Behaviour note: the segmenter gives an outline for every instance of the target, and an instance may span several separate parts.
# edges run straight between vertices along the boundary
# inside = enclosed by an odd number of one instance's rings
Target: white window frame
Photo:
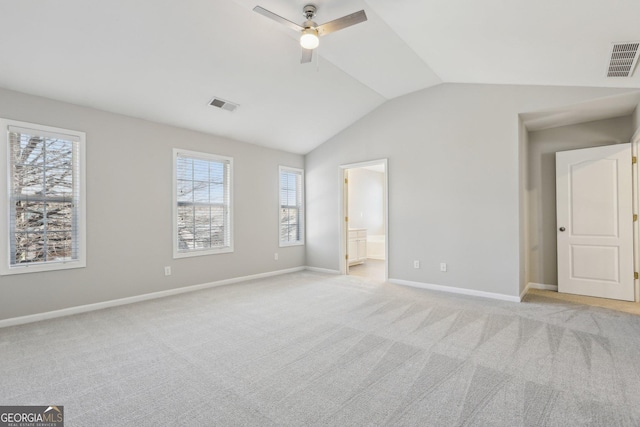
[[[306,211],[305,206],[306,202],[305,197],[305,176],[304,169],[284,166],[279,166],[278,181],[278,233],[279,247],[300,246],[305,245],[305,221]],[[283,172],[291,172],[300,174],[301,184],[301,203],[298,208],[300,213],[300,239],[292,242],[283,241],[282,238],[280,209],[282,209],[282,201],[280,197],[281,193],[281,176]]]
[[[224,156],[207,153],[186,150],[173,148],[173,194],[172,199],[173,205],[172,210],[173,212],[172,217],[173,223],[172,227],[173,255],[174,259],[198,256],[210,255],[234,252],[234,234],[233,219],[234,215],[233,202],[233,158]],[[218,162],[229,162],[229,168],[228,182],[229,196],[228,217],[229,237],[229,245],[221,248],[201,249],[195,249],[187,251],[179,250],[178,243],[178,211],[177,188],[177,160],[179,156],[204,160]]]
[[[82,268],[86,267],[86,134],[83,132],[31,123],[7,119],[0,119],[0,186],[3,190],[2,198],[3,206],[0,210],[0,240],[4,243],[0,245],[0,275],[8,275]],[[73,161],[78,162],[77,169],[78,189],[77,212],[75,223],[78,247],[76,249],[77,259],[60,261],[46,261],[41,263],[12,265],[9,258],[11,253],[10,246],[11,227],[10,220],[10,183],[9,176],[10,168],[9,143],[9,127],[26,129],[38,135],[70,140],[77,144],[77,155]]]

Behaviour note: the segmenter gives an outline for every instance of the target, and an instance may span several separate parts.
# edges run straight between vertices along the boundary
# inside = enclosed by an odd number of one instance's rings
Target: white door
[[[618,144],[608,146],[560,152],[556,153],[558,282],[559,292],[633,301],[634,296],[632,180],[631,144]]]

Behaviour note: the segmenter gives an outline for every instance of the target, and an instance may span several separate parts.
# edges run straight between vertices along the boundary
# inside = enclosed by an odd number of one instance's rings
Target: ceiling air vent
[[[219,98],[215,97],[209,103],[210,106],[212,106],[226,110],[232,112],[236,110],[239,105],[228,101],[223,100]]]
[[[608,68],[607,77],[629,77],[633,74],[638,58],[640,42],[626,42],[622,43],[613,43]]]

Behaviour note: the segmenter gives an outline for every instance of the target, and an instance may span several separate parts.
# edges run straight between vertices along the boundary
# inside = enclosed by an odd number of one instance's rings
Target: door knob
[[[560,227],[559,230],[560,232],[564,232],[566,230],[565,227]]]

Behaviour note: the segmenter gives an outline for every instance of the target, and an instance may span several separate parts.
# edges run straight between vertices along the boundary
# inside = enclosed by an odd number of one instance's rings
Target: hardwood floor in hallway
[[[349,267],[349,275],[352,275],[369,279],[379,281],[385,281],[385,260],[368,259],[362,264],[356,265]]]

